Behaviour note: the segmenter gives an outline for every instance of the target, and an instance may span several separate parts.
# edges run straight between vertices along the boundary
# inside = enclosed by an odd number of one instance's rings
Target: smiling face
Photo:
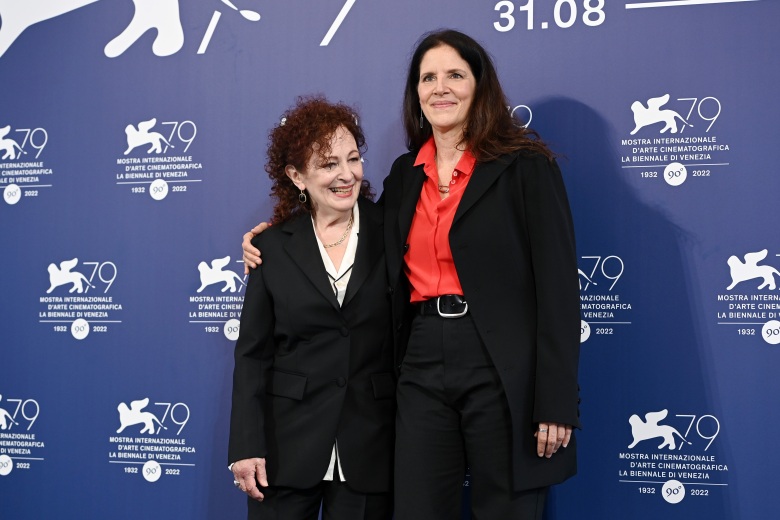
[[[417,91],[423,113],[432,126],[434,132],[445,133],[453,131],[462,132],[467,121],[476,88],[476,80],[469,65],[458,53],[455,49],[447,45],[441,45],[426,52],[420,63],[420,73]]]
[[[330,152],[324,156],[314,149],[308,160],[304,172],[298,171],[293,165],[288,165],[285,171],[298,189],[305,189],[312,203],[312,207],[317,217],[330,218],[337,217],[341,214],[348,214],[352,209],[360,192],[363,175],[361,156],[354,136],[344,127],[340,126],[330,138]]]

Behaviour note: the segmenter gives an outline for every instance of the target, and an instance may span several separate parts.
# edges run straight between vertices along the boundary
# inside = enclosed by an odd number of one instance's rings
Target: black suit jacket
[[[239,337],[236,343],[229,450],[229,462],[256,457],[265,457],[269,484],[309,489],[322,480],[328,466],[334,443],[337,439],[342,469],[349,485],[359,492],[385,492],[391,488],[395,403],[392,343],[381,210],[368,200],[359,199],[360,231],[354,266],[341,308],[338,304],[321,259],[309,214],[268,229],[253,241],[263,254],[263,265],[250,274],[242,312]]]
[[[568,201],[558,166],[543,157],[518,152],[476,166],[455,215],[449,237],[455,267],[476,326],[502,381],[511,413],[513,442],[512,449],[514,488],[519,491],[558,483],[576,472],[575,441],[548,459],[537,457],[534,433],[538,422],[547,421],[579,426],[577,373],[578,369],[580,317],[576,254],[573,228]],[[384,185],[385,243],[392,296],[397,369],[402,361],[408,336],[409,312],[409,286],[402,266],[409,230],[425,176],[422,166],[414,167],[416,154],[410,153],[397,158]]]

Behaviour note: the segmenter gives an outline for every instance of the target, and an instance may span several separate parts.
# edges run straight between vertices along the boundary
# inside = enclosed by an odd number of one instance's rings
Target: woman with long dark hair
[[[395,519],[459,519],[464,471],[469,468],[473,517],[487,519],[541,519],[548,487],[576,473],[573,427],[579,427],[578,408],[579,302],[574,233],[566,192],[554,155],[535,133],[518,125],[507,110],[508,103],[489,55],[475,40],[455,30],[430,33],[419,42],[411,59],[404,93],[403,118],[410,152],[398,158],[384,184],[385,240],[393,304],[396,357],[400,365],[397,398],[395,481]]]

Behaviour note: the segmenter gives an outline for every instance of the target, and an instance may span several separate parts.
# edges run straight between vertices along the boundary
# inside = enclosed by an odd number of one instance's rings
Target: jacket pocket
[[[307,377],[303,375],[280,371],[276,370],[272,370],[269,375],[269,381],[266,389],[267,393],[278,396],[285,397],[301,401],[305,393]]]
[[[388,372],[388,373],[371,374],[371,380],[375,399],[389,399],[395,397],[396,386],[393,374]]]

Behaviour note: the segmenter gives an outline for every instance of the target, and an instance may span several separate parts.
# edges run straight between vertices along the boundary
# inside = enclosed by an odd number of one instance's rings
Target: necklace
[[[345,240],[349,233],[352,227],[353,223],[353,216],[351,213],[349,221],[345,230],[341,237],[337,241],[330,244],[323,244],[324,249],[331,248],[339,245]]]

